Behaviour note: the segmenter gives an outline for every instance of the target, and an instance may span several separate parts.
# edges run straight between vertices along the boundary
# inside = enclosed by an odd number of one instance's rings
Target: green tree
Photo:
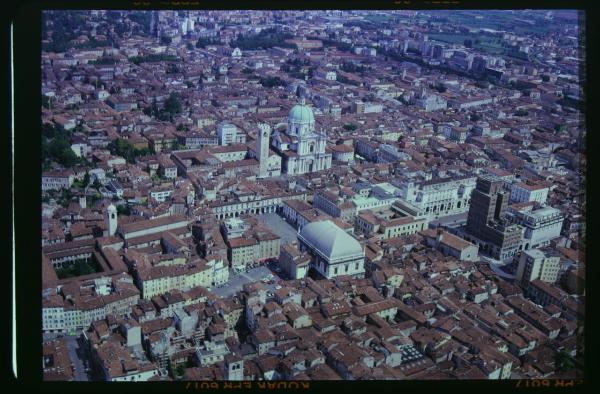
[[[564,124],[557,124],[554,126],[554,130],[558,133],[565,133],[567,129],[566,125]]]
[[[260,78],[260,84],[265,87],[285,86],[286,82],[280,78],[276,76],[272,77]]]
[[[97,265],[92,262],[87,260],[81,259],[82,260],[77,260],[71,264],[55,270],[59,279],[62,279],[72,277],[76,277],[84,275],[88,275],[99,271]]]
[[[139,56],[129,57],[129,61],[137,65],[142,63],[153,62],[172,61],[170,62],[182,61],[173,55],[159,54],[150,54],[146,56]]]
[[[44,95],[42,97],[42,106],[47,109],[50,109],[51,105],[51,102],[52,98],[48,96]]]
[[[527,110],[520,108],[522,109],[518,109],[513,115],[521,117],[528,116],[528,113],[529,114]]]
[[[575,368],[575,364],[572,358],[566,351],[562,350],[562,351],[557,352],[555,356],[555,366],[558,371],[564,372],[569,371]]]
[[[185,368],[183,364],[180,364],[176,369],[175,371],[178,376],[183,376],[185,371]]]
[[[436,84],[434,87],[438,92],[443,93],[447,91],[447,87],[441,84]]]
[[[174,140],[171,145],[171,150],[175,151],[177,150],[181,150],[185,148],[185,146],[179,143],[178,140]]]
[[[90,181],[90,176],[88,172],[86,170],[86,172],[83,179],[83,186],[86,187],[87,187]]]
[[[113,65],[118,63],[118,61],[116,58],[110,57],[101,57],[95,61],[91,61],[90,64],[103,65]]]
[[[72,151],[70,141],[62,136],[53,139],[48,145],[48,149],[47,151],[52,159],[66,167],[71,167],[75,165],[80,161],[76,154]]]
[[[343,128],[348,131],[353,131],[357,129],[357,126],[355,124],[351,123],[343,125]]]
[[[150,154],[149,148],[136,149],[128,140],[118,138],[111,142],[108,146],[109,151],[113,154],[120,156],[127,160],[130,163],[135,163],[135,158],[140,156],[144,156]]]
[[[340,50],[341,51],[348,52],[352,50],[352,44],[343,42],[337,42],[335,45],[336,49]]]
[[[43,137],[42,136],[41,143],[41,155],[43,163],[45,163],[49,161],[50,159],[49,146],[47,138]]]
[[[67,138],[69,137],[69,133],[61,126],[57,124],[49,123],[47,122],[42,125],[42,134],[46,137],[50,139],[55,138],[53,137],[61,136]]]
[[[286,43],[285,40],[293,38],[292,34],[278,32],[273,28],[262,31],[258,33],[245,36],[240,36],[229,43],[232,48],[238,47],[243,50],[268,49],[276,46],[285,47],[291,47],[293,44]]]
[[[181,98],[180,98],[179,94],[175,93],[171,93],[163,105],[163,110],[166,112],[170,113],[172,115],[181,113],[183,109],[182,108]]]
[[[117,207],[117,211],[118,215],[122,215],[129,216],[131,213],[129,205],[118,205]]]
[[[59,204],[65,208],[67,208],[70,202],[73,195],[70,189],[61,189],[60,194],[57,199],[58,204]]]
[[[208,45],[217,45],[219,42],[219,40],[212,38],[202,38],[202,37],[198,39],[196,43],[196,48],[204,48]]]
[[[124,158],[129,162],[132,162],[135,156],[134,151],[134,147],[130,142],[126,140],[121,138],[116,138],[118,139],[112,141],[108,146],[109,151],[113,154],[120,156]]]
[[[179,67],[174,63],[169,63],[166,68],[166,73],[168,74],[172,74],[179,73],[180,71]]]

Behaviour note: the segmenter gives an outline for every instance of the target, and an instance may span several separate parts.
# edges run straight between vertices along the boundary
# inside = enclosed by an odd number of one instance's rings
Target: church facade
[[[281,132],[277,131],[273,133],[272,146],[282,157],[282,172],[291,175],[299,175],[329,169],[332,165],[332,154],[326,151],[326,145],[327,139],[326,135],[315,131],[315,124],[314,115],[312,109],[304,103],[304,99],[301,99],[300,103],[294,106],[289,112],[286,132]]]

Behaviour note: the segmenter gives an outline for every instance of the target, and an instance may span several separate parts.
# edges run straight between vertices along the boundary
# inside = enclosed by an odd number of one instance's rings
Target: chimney
[[[437,231],[437,235],[436,240],[438,244],[443,240],[443,230],[440,228],[438,228]]]

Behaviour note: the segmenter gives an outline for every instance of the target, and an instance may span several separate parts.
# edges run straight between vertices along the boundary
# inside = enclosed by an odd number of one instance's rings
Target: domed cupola
[[[314,131],[314,115],[312,109],[305,103],[305,99],[301,98],[298,104],[295,105],[290,111],[288,117],[288,134],[301,135],[305,133],[309,133]]]

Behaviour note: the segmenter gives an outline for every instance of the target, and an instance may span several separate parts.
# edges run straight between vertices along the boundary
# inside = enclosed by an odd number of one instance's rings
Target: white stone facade
[[[283,158],[283,172],[292,175],[297,175],[325,170],[332,167],[332,154],[326,152],[326,145],[327,139],[326,134],[315,132],[315,122],[313,112],[303,101],[291,109],[288,118],[286,133],[274,132],[273,147],[280,152]]]

